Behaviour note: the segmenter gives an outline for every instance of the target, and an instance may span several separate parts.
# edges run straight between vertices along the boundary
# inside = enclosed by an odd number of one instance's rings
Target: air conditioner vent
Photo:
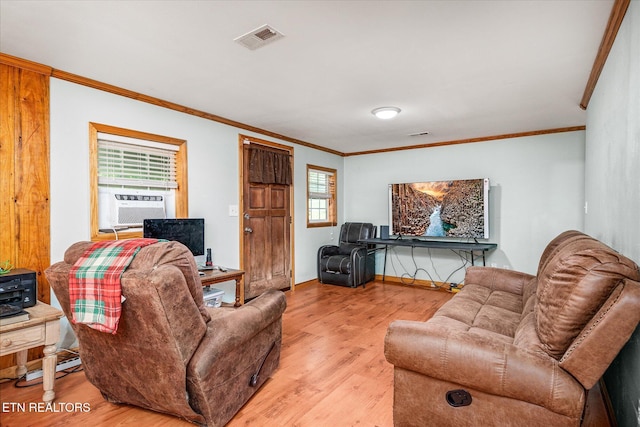
[[[234,39],[235,41],[249,49],[254,50],[284,37],[282,33],[273,28],[268,25],[264,25]]]
[[[264,41],[268,39],[277,35],[277,33],[269,28],[265,28],[265,29],[259,32],[254,34],[254,35]]]
[[[115,194],[111,207],[112,226],[117,226],[138,227],[142,226],[144,219],[151,218],[166,218],[164,201],[164,197],[160,195]]]

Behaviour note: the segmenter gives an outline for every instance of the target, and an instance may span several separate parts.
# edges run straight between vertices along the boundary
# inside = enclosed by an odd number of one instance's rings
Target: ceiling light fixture
[[[398,115],[401,111],[401,109],[396,107],[380,107],[371,111],[371,113],[380,119],[389,119],[393,118]]]

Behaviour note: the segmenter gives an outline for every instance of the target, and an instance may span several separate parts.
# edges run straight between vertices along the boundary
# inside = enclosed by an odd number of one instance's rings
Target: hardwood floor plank
[[[283,317],[283,339],[280,368],[276,372],[239,412],[228,425],[232,427],[244,426],[277,427],[357,426],[386,427],[393,425],[393,367],[384,359],[384,338],[389,322],[399,319],[424,321],[431,317],[436,310],[453,295],[449,293],[408,286],[375,282],[355,289],[319,284],[306,285],[287,295],[288,306]],[[190,426],[194,425],[177,418],[127,405],[112,404],[104,400],[98,390],[87,381],[83,373],[76,373],[56,381],[56,403],[86,403],[91,410],[70,412],[5,412],[0,415],[0,427],[108,426]],[[0,400],[4,406],[9,403],[39,403],[42,395],[42,387],[15,388],[12,381],[0,384]]]

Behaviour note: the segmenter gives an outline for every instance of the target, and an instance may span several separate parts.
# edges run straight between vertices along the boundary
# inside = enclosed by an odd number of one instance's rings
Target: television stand
[[[416,248],[443,249],[467,251],[471,254],[471,264],[475,266],[476,253],[480,253],[482,260],[483,266],[486,265],[485,253],[489,251],[497,248],[497,243],[464,242],[452,241],[420,240],[416,238],[388,239],[375,238],[360,240],[359,243],[370,245],[377,245],[384,246],[383,282],[385,280],[386,272],[386,265],[388,246],[402,246]]]

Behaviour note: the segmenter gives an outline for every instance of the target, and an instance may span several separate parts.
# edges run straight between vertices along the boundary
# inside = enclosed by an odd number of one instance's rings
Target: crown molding
[[[568,132],[579,131],[587,129],[584,125],[577,126],[530,131],[480,137],[447,141],[429,143],[423,144],[391,148],[363,151],[344,154],[346,157],[360,155],[383,153],[398,151],[419,149],[461,144],[484,142],[488,141],[523,137],[548,134]]]
[[[259,134],[343,157],[428,148],[451,145],[481,142],[493,140],[522,137],[555,133],[585,130],[585,126],[577,126],[506,134],[480,137],[390,148],[346,153],[320,146],[236,121],[150,96],[53,68],[45,65],[0,53],[0,63],[33,71],[73,83],[110,93],[195,116]],[[630,0],[623,0],[617,3],[627,2]]]
[[[624,17],[631,0],[615,0],[607,25],[587,83],[585,89],[580,105],[582,109],[586,110],[598,80],[603,69]]]

